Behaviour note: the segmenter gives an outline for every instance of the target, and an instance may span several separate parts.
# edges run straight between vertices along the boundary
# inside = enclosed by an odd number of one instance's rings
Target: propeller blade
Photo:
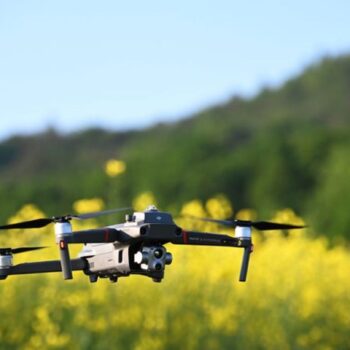
[[[230,227],[234,228],[238,226],[249,227],[253,227],[259,230],[282,230],[299,229],[307,227],[302,225],[296,225],[290,224],[278,223],[263,221],[255,222],[243,220],[225,220],[206,218],[201,218],[187,215],[186,217],[193,219],[207,222],[211,222]]]
[[[0,254],[9,253],[16,254],[24,252],[32,251],[40,249],[47,248],[47,247],[42,246],[40,247],[28,247],[10,248],[0,248]]]
[[[46,226],[54,222],[64,221],[68,221],[72,219],[76,219],[80,220],[89,219],[118,212],[125,211],[133,208],[118,208],[116,209],[106,210],[104,211],[94,212],[77,215],[70,214],[66,215],[49,218],[42,218],[26,221],[0,226],[0,230],[15,229],[22,229],[41,228]]]
[[[228,220],[224,220],[208,218],[202,218],[190,215],[186,215],[183,217],[192,219],[197,220],[198,220],[206,222],[211,222],[227,226],[231,227],[235,227],[235,225],[234,221]]]
[[[82,220],[85,219],[89,219],[102,216],[111,214],[124,211],[131,210],[133,209],[131,207],[127,207],[125,208],[119,208],[102,211],[95,212],[91,212],[77,215],[73,215],[67,216],[73,219],[78,219]]]
[[[255,228],[259,230],[282,230],[299,229],[304,228],[307,226],[301,225],[296,225],[279,223],[269,222],[262,221],[260,222],[253,222],[252,225]]]
[[[23,229],[36,228],[40,228],[46,226],[52,222],[55,221],[51,218],[40,218],[42,219],[37,219],[33,220],[25,221],[17,223],[0,226],[0,230],[13,229]]]

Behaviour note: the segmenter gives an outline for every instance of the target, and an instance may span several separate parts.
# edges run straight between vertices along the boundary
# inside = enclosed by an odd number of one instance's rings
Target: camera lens
[[[158,259],[162,257],[163,253],[164,252],[160,249],[156,249],[154,252],[154,257]]]
[[[162,264],[160,263],[156,263],[155,268],[158,272],[159,271],[162,269]]]

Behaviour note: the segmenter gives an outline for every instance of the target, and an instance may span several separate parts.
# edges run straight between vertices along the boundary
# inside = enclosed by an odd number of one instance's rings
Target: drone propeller
[[[192,219],[203,221],[216,223],[222,225],[234,228],[238,226],[243,227],[253,227],[259,230],[282,230],[299,229],[307,227],[302,225],[297,225],[280,223],[261,221],[256,222],[244,220],[223,220],[207,218],[201,218],[193,216],[186,216]]]
[[[244,250],[241,268],[240,276],[239,281],[246,281],[247,275],[250,256],[252,251],[251,236],[251,227],[255,228],[259,230],[281,230],[300,229],[306,227],[302,225],[298,225],[279,223],[263,221],[259,221],[255,222],[246,220],[223,220],[207,218],[201,218],[193,216],[186,216],[192,219],[209,222],[211,222],[226,226],[237,229],[235,231],[235,237],[243,240],[250,243],[246,246],[244,246]],[[244,229],[248,227],[248,230]]]
[[[47,247],[42,246],[40,247],[28,247],[10,248],[0,248],[0,255],[7,254],[16,254],[24,252],[32,251],[40,249],[47,248]]]
[[[51,223],[60,222],[65,222],[69,221],[73,219],[78,220],[82,220],[94,218],[101,216],[132,209],[133,208],[127,207],[129,208],[120,208],[102,211],[95,212],[91,212],[83,214],[77,215],[71,214],[49,218],[42,218],[26,221],[0,226],[0,230],[13,229],[20,229],[41,228],[46,226]]]

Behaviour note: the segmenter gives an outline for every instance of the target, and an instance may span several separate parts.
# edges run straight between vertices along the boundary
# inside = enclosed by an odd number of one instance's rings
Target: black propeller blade
[[[238,226],[245,227],[253,227],[259,230],[282,230],[299,229],[307,227],[303,225],[296,225],[290,224],[278,223],[263,221],[255,222],[243,220],[223,220],[207,218],[201,218],[193,216],[186,216],[192,219],[215,223],[234,228]]]
[[[11,224],[0,226],[0,230],[13,229],[21,229],[40,228],[44,227],[50,224],[56,222],[62,222],[69,221],[73,219],[82,220],[94,218],[101,216],[119,212],[128,210],[133,209],[129,207],[127,208],[120,208],[102,211],[97,212],[93,212],[77,215],[68,214],[68,215],[49,218],[43,218],[37,219]]]
[[[32,251],[40,249],[47,248],[48,247],[41,247],[28,247],[10,248],[0,248],[0,254],[16,254],[24,252]]]
[[[54,222],[53,218],[40,218],[42,219],[37,219],[33,220],[25,221],[17,223],[0,226],[0,230],[11,229],[21,229],[36,228],[40,228],[46,226],[51,223]]]
[[[70,218],[75,219],[79,219],[81,220],[94,218],[119,212],[124,211],[131,210],[134,208],[128,207],[124,208],[120,208],[107,210],[103,211],[95,212],[91,212],[78,215],[68,215]]]
[[[299,229],[307,227],[304,225],[298,225],[279,223],[269,222],[263,221],[259,221],[261,222],[253,222],[252,221],[251,226],[259,230],[282,230]],[[238,220],[237,220],[238,222],[240,221]]]

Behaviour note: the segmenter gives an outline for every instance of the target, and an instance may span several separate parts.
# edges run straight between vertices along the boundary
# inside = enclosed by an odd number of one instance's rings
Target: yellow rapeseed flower
[[[35,204],[29,203],[23,206],[17,213],[8,220],[8,223],[12,223],[29,220],[36,219],[42,217],[44,217],[44,214]]]
[[[191,215],[199,217],[203,217],[207,216],[207,214],[205,210],[201,201],[197,199],[193,200],[184,204],[181,210],[181,214],[184,215]]]
[[[235,218],[239,220],[245,220],[252,221],[256,220],[257,216],[257,214],[255,210],[246,208],[243,208],[236,213]]]
[[[115,177],[125,172],[126,170],[126,164],[124,161],[113,159],[111,159],[107,161],[105,165],[105,170],[106,174],[110,177]]]
[[[141,211],[145,210],[148,206],[153,205],[157,205],[157,203],[156,199],[154,195],[151,191],[147,191],[142,193],[135,198],[133,202],[133,208],[137,211]]]
[[[222,194],[219,194],[212,198],[208,199],[205,206],[207,211],[211,217],[219,219],[225,219],[230,218],[233,214],[233,209],[231,204],[227,197]]]
[[[76,201],[73,205],[73,209],[78,213],[83,213],[99,211],[103,210],[105,205],[104,204],[103,200],[100,198],[91,198],[89,199],[81,199]]]

